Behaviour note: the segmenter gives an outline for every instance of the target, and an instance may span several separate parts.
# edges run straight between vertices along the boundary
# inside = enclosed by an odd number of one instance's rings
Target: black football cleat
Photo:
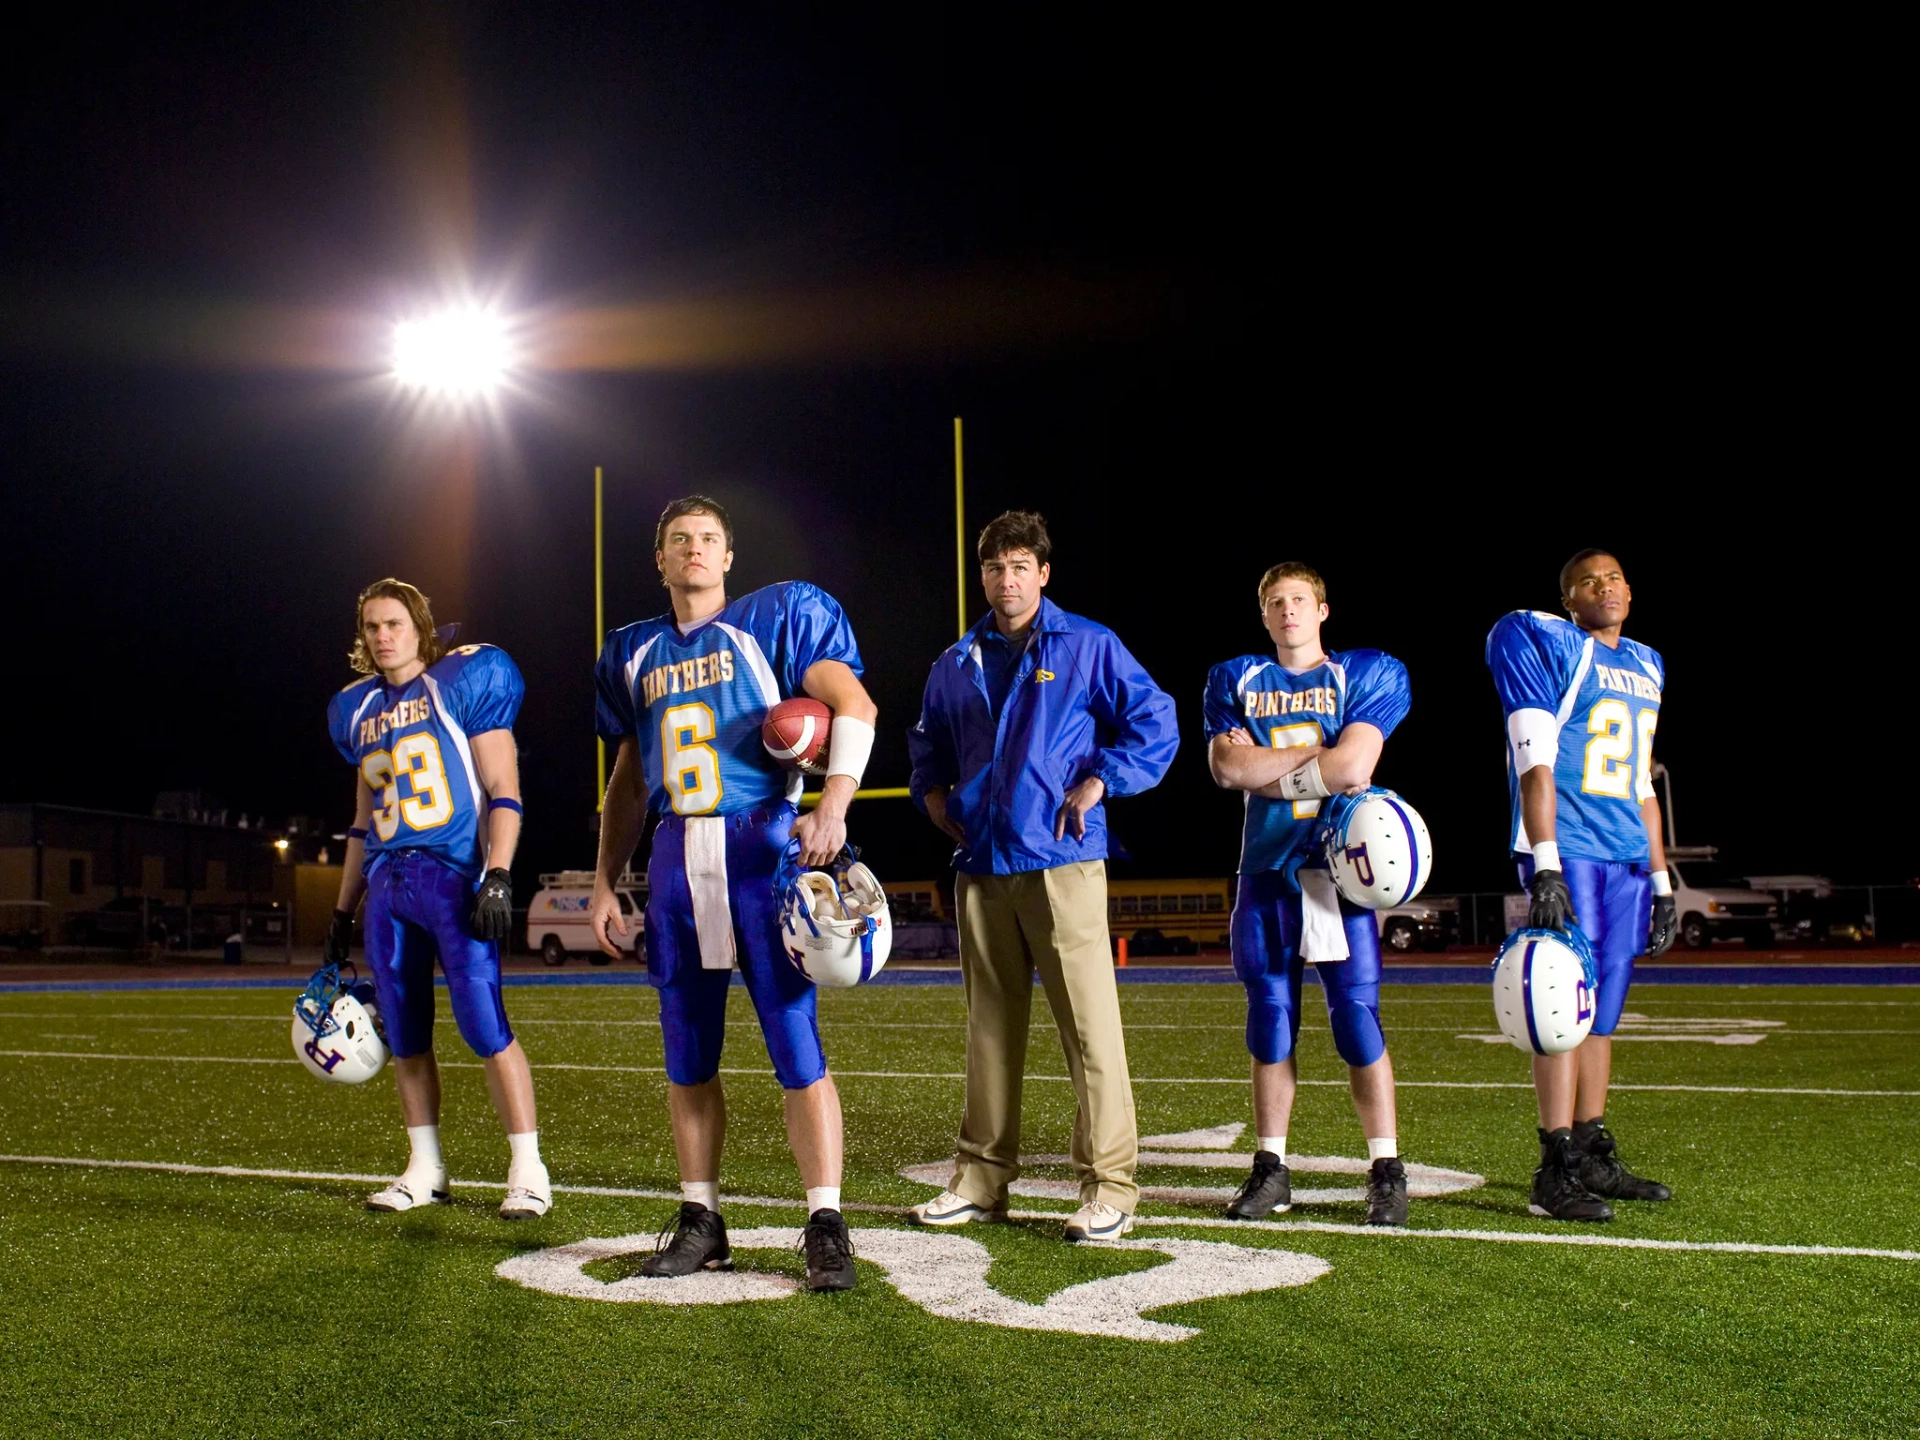
[[[1572,1142],[1580,1184],[1594,1195],[1610,1199],[1665,1201],[1672,1198],[1671,1188],[1662,1183],[1633,1175],[1618,1158],[1616,1140],[1600,1118],[1590,1122],[1579,1122],[1574,1126]]]
[[[1366,1220],[1367,1225],[1402,1226],[1407,1223],[1408,1213],[1407,1179],[1404,1166],[1398,1158],[1384,1157],[1371,1162],[1366,1190],[1368,1208]]]
[[[853,1288],[856,1282],[853,1247],[845,1219],[838,1210],[823,1208],[812,1212],[803,1233],[800,1249],[805,1258],[807,1269],[807,1288],[812,1291],[835,1291]]]
[[[1564,1130],[1551,1133],[1539,1131],[1542,1148],[1541,1164],[1534,1172],[1528,1212],[1536,1216],[1568,1221],[1604,1222],[1613,1219],[1612,1207],[1584,1187],[1577,1176],[1579,1157],[1573,1153],[1571,1134]]]
[[[730,1271],[734,1268],[723,1219],[719,1213],[696,1202],[682,1202],[675,1224],[663,1230],[655,1253],[640,1266],[642,1276],[661,1278],[688,1276],[703,1270]]]
[[[1271,1213],[1288,1211],[1291,1205],[1290,1171],[1274,1152],[1260,1150],[1255,1153],[1250,1175],[1224,1212],[1229,1219],[1258,1220]]]

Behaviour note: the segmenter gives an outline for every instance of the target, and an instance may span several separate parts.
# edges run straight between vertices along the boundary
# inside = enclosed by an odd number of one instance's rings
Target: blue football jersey
[[[1365,649],[1330,653],[1321,664],[1297,673],[1282,667],[1272,655],[1248,655],[1214,666],[1209,673],[1203,705],[1207,741],[1236,728],[1248,730],[1259,745],[1286,748],[1314,744],[1334,746],[1347,725],[1364,721],[1389,737],[1410,708],[1410,685],[1404,665],[1382,651]],[[1240,874],[1276,870],[1293,871],[1308,857],[1321,802],[1277,800],[1247,793]]]
[[[810,583],[787,581],[730,601],[720,613],[683,635],[670,614],[630,624],[610,633],[596,668],[596,729],[610,743],[636,738],[652,810],[661,814],[730,815],[783,797],[798,801],[802,776],[784,769],[764,749],[760,729],[767,711],[782,699],[802,695],[804,674],[815,662],[843,661],[858,675],[862,667],[853,632],[837,601]]]
[[[1509,723],[1508,770],[1511,805],[1510,848],[1517,855],[1532,853],[1524,828],[1515,744],[1536,743],[1513,719],[1519,711],[1533,711],[1533,727],[1555,736],[1556,842],[1562,855],[1606,862],[1646,862],[1651,849],[1639,806],[1652,795],[1652,749],[1664,679],[1664,662],[1655,650],[1623,636],[1612,650],[1566,618],[1535,611],[1516,611],[1500,619],[1488,636],[1485,655]]]
[[[486,868],[486,795],[471,755],[470,736],[512,727],[525,694],[522,676],[506,652],[491,645],[466,645],[449,652],[405,686],[391,686],[378,674],[356,681],[334,695],[328,710],[329,731],[336,746],[374,793],[375,807],[365,844],[369,864],[385,850],[425,849],[464,874],[477,878]]]

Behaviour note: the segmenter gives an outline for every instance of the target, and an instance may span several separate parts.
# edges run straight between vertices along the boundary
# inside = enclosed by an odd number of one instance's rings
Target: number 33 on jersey
[[[1664,682],[1664,664],[1658,652],[1623,636],[1612,650],[1567,619],[1540,612],[1518,611],[1501,618],[1488,637],[1486,654],[1508,723],[1508,767],[1512,801],[1511,848],[1518,855],[1532,851],[1521,820],[1519,776],[1520,751],[1551,750],[1556,793],[1556,840],[1563,855],[1610,862],[1644,862],[1650,858],[1649,843],[1639,807],[1652,796],[1652,750]]]
[[[458,871],[476,878],[484,870],[485,798],[471,754],[470,736],[511,727],[524,697],[524,684],[516,666],[503,650],[487,645],[465,645],[450,652],[405,686],[390,686],[379,674],[357,681],[337,693],[329,705],[329,732],[338,750],[357,770],[375,798],[366,852],[370,861],[383,849],[427,849]]]
[[[806,670],[822,660],[842,661],[858,675],[862,667],[853,632],[836,600],[809,583],[789,582],[763,588],[728,603],[718,614],[682,632],[671,613],[616,629],[608,637],[596,669],[596,728],[607,741],[636,740],[653,812],[686,816],[735,814],[779,799],[798,800],[802,777],[779,768],[763,747],[759,729],[767,711],[781,700],[802,694]]]

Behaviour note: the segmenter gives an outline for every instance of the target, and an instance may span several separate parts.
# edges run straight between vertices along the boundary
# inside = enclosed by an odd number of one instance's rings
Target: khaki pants
[[[1002,1206],[1019,1168],[1022,1085],[1029,1029],[1033,971],[1037,969],[1057,1026],[1078,1104],[1070,1151],[1083,1204],[1098,1201],[1132,1214],[1136,1207],[1137,1130],[1109,939],[1104,861],[1089,861],[1012,875],[958,876],[956,886],[963,983],[968,1016],[965,1108],[958,1140],[952,1190],[980,1206]]]

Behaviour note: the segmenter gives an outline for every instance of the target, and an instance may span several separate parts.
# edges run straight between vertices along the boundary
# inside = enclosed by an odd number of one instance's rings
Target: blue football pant
[[[497,944],[475,938],[467,927],[477,883],[426,851],[406,849],[380,852],[369,871],[365,919],[365,952],[387,1041],[393,1054],[401,1058],[431,1052],[434,1015],[433,967],[436,954],[447,980],[455,1022],[464,1041],[475,1054],[486,1059],[506,1049],[514,1039],[504,1011]]]
[[[1298,951],[1302,925],[1302,897],[1279,871],[1242,875],[1231,921],[1232,959],[1249,998],[1246,1037],[1249,1053],[1261,1063],[1279,1063],[1293,1054],[1299,1025],[1304,963]],[[1378,995],[1382,961],[1374,913],[1340,899],[1340,907],[1351,958],[1345,961],[1317,963],[1338,1054],[1349,1066],[1362,1067],[1378,1061],[1387,1051],[1378,1015]]]
[[[780,941],[778,900],[772,880],[797,813],[791,805],[779,802],[723,818],[726,829],[726,876],[738,966],[755,1009],[779,1083],[786,1089],[802,1089],[822,1079],[828,1071],[817,1023],[815,986],[788,960]],[[732,971],[703,969],[685,865],[685,821],[670,815],[656,828],[649,860],[645,940],[649,981],[658,988],[667,1073],[674,1083],[685,1086],[704,1084],[718,1073],[725,1033],[725,1016]]]
[[[1562,856],[1562,871],[1572,897],[1577,926],[1593,946],[1599,982],[1591,1033],[1607,1037],[1617,1029],[1631,983],[1634,958],[1647,950],[1651,920],[1650,875],[1646,865],[1634,862],[1606,862]],[[1533,874],[1532,858],[1519,857],[1521,886],[1530,890]]]

